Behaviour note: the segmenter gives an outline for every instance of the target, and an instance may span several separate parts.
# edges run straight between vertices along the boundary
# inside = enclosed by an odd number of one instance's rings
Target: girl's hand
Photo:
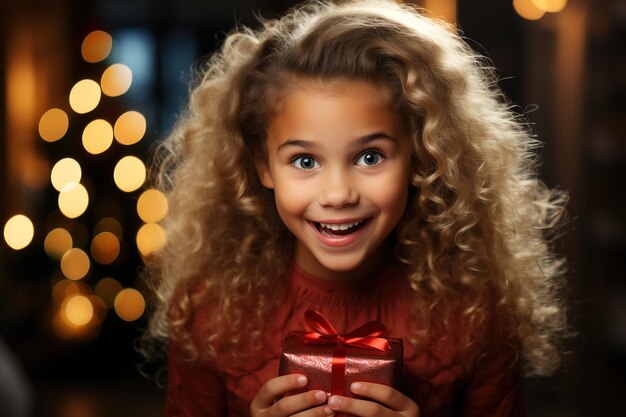
[[[294,374],[276,377],[271,379],[263,385],[252,402],[250,409],[252,417],[284,417],[296,415],[299,417],[328,417],[335,412],[325,412],[327,397],[326,393],[320,390],[308,391],[303,393],[285,397],[275,401],[278,398],[291,391],[304,387],[308,383],[307,378],[303,375]]]
[[[326,410],[327,415],[340,412],[351,415],[361,417],[419,417],[420,413],[417,404],[407,397],[395,389],[385,385],[362,382],[356,382],[351,385],[351,391],[359,396],[369,399],[356,399],[333,395],[329,398]]]

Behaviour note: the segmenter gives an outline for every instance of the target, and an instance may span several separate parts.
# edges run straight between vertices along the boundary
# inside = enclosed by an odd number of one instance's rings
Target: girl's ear
[[[272,176],[268,166],[268,164],[265,158],[257,158],[255,163],[258,176],[260,181],[263,186],[269,189],[274,189],[274,184]]]

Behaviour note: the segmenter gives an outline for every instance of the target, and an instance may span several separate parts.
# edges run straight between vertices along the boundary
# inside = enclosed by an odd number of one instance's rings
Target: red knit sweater
[[[377,320],[388,326],[390,337],[405,337],[402,391],[416,402],[420,409],[420,417],[517,417],[525,415],[522,398],[516,348],[496,337],[490,336],[488,355],[478,360],[468,360],[475,355],[467,355],[459,346],[460,330],[447,335],[432,337],[427,349],[416,350],[405,338],[420,324],[412,315],[412,295],[406,279],[397,267],[393,266],[383,272],[353,284],[341,284],[325,281],[310,275],[295,266],[291,279],[291,285],[283,302],[269,324],[265,349],[253,360],[238,364],[220,357],[210,361],[186,361],[174,344],[170,344],[168,384],[165,417],[232,417],[249,416],[249,406],[262,384],[277,375],[282,340],[289,331],[305,329],[304,314],[306,310],[317,310],[327,318],[339,332],[347,332],[371,320]],[[208,312],[195,313],[192,329],[202,329],[203,318]]]

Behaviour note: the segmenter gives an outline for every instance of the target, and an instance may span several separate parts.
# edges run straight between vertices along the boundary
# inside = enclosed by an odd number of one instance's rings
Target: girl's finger
[[[363,382],[354,382],[350,388],[353,393],[373,400],[384,405],[392,410],[401,412],[411,416],[418,415],[418,407],[412,400],[394,388],[385,385]]]
[[[328,411],[338,412],[360,417],[391,417],[397,415],[390,409],[378,403],[372,401],[357,399],[334,395],[329,398],[328,403]]]
[[[291,416],[292,417],[335,417],[335,412],[329,409],[327,405],[324,404],[319,406],[300,412]]]
[[[252,406],[257,409],[261,409],[268,408],[274,404],[275,399],[283,395],[292,390],[301,388],[307,384],[307,380],[306,376],[297,374],[290,374],[273,378],[263,385],[253,401]]]
[[[324,407],[316,407],[322,409],[313,411],[313,413],[308,413],[311,409],[322,404],[325,404],[327,400],[327,396],[325,392],[317,390],[285,397],[274,403],[268,411],[267,416],[271,417],[292,416],[296,414],[301,414],[305,417],[324,417]]]

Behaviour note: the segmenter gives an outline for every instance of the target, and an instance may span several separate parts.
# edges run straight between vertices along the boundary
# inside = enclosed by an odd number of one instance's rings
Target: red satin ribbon
[[[371,321],[355,329],[348,333],[342,334],[338,333],[329,321],[316,311],[308,310],[305,314],[305,319],[307,323],[312,330],[304,334],[304,341],[307,343],[316,344],[335,345],[335,349],[333,353],[331,375],[331,394],[336,395],[345,395],[344,384],[347,347],[356,347],[366,349],[382,351],[392,350],[386,337],[387,335],[387,329],[383,324],[377,321]]]

